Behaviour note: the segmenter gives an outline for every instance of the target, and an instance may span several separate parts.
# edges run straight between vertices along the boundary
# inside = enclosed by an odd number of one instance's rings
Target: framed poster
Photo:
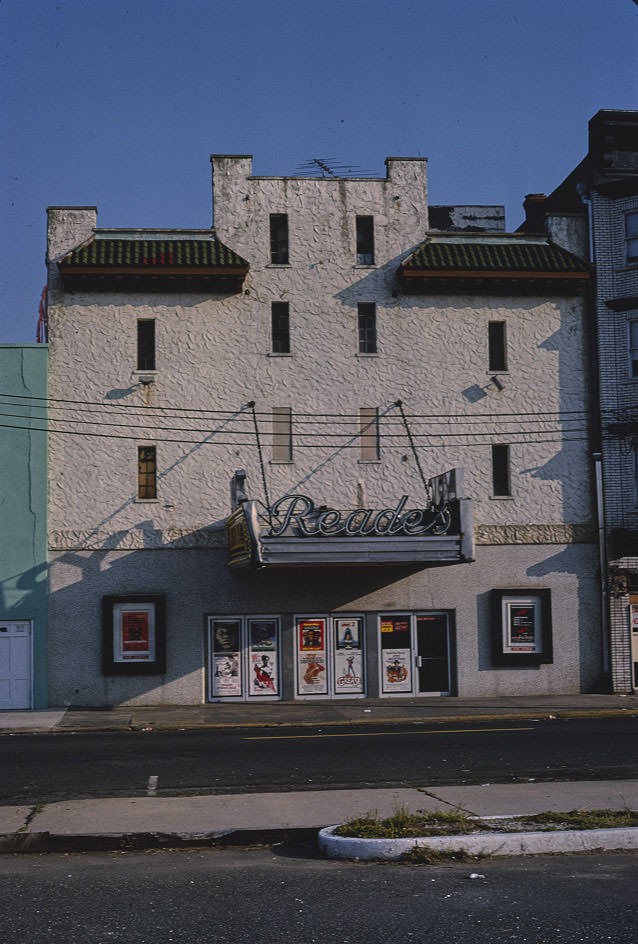
[[[143,596],[104,596],[102,604],[103,662],[103,673],[109,675],[160,674],[166,671],[164,610],[164,597],[156,595]]]
[[[210,619],[210,641],[212,692],[213,697],[240,697],[242,693],[241,636],[241,620],[236,618],[229,619]]]
[[[531,666],[552,662],[551,608],[550,591],[545,589],[531,591],[519,590],[492,590],[492,613],[494,653],[496,665],[520,667],[527,665]]]
[[[114,662],[139,661],[154,661],[155,655],[155,609],[154,604],[132,603],[130,604],[116,604],[114,608],[115,625],[116,629],[114,633]]]
[[[362,638],[363,640],[363,621],[361,617],[334,617],[333,622],[334,644],[334,694],[362,694],[364,690]]]
[[[249,695],[254,696],[271,696],[278,697],[279,693],[278,645],[279,631],[279,621],[275,618],[250,618],[247,620],[249,672]]]
[[[411,693],[413,688],[412,669],[412,637],[410,616],[406,615],[382,615],[379,622],[380,630],[380,642],[382,683],[381,688],[383,694],[400,693]]]
[[[326,618],[301,618],[296,620],[297,664],[297,695],[327,695],[328,691],[326,648]]]

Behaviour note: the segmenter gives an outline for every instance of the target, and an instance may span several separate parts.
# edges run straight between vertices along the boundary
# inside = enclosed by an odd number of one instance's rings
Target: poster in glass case
[[[334,618],[333,622],[334,632],[334,688],[335,694],[362,694],[364,690],[362,641],[362,617],[352,617],[350,618]]]
[[[299,695],[326,695],[328,691],[326,649],[326,620],[322,618],[305,618],[297,620],[297,690]]]

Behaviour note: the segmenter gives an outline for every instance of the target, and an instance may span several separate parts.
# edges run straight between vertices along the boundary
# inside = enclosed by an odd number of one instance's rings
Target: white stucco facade
[[[462,289],[444,294],[404,294],[397,271],[428,232],[426,161],[388,158],[385,179],[254,178],[250,157],[212,156],[215,236],[250,264],[239,291],[123,288],[103,277],[99,285],[70,290],[62,284],[57,262],[97,232],[95,208],[49,209],[50,398],[58,413],[51,423],[49,536],[51,562],[50,693],[51,704],[200,703],[211,695],[208,617],[276,616],[279,623],[279,696],[295,698],[295,615],[355,614],[363,620],[366,642],[364,695],[384,694],[379,629],[382,614],[446,614],[449,694],[476,695],[576,692],[594,687],[600,671],[600,634],[588,417],[588,344],[581,295]],[[396,401],[401,401],[426,479],[456,467],[465,472],[465,494],[474,504],[476,560],[442,567],[356,567],[232,571],[227,563],[225,522],[231,510],[228,482],[236,469],[245,469],[250,497],[265,501],[251,402],[257,419],[270,504],[290,492],[310,495],[317,504],[343,509],[392,507],[407,493],[412,508],[425,500],[421,475]],[[103,598],[164,597],[166,666],[156,674],[109,674],[103,668]],[[494,627],[489,594],[499,587],[551,595],[551,659],[532,665],[496,665],[492,657]],[[289,407],[292,418],[292,459],[272,461],[272,412]],[[157,450],[157,498],[138,498],[138,446]],[[362,462],[359,410],[379,411],[379,456]],[[271,263],[269,223],[272,213],[288,216],[289,262]],[[137,323],[154,321],[156,363],[151,371],[137,369]],[[358,303],[376,305],[376,353],[359,352]],[[97,231],[98,239],[208,239],[211,232]],[[489,370],[488,323],[506,324],[507,370]],[[494,496],[492,444],[509,445],[510,494]],[[288,303],[290,352],[272,352],[272,303]],[[374,219],[374,264],[357,265],[356,217]]]

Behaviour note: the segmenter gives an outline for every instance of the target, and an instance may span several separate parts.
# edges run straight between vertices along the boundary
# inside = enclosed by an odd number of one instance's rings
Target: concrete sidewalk
[[[638,780],[467,785],[414,789],[409,788],[309,791],[279,793],[218,795],[187,797],[148,797],[59,801],[39,807],[0,806],[0,852],[84,851],[88,850],[172,847],[181,845],[271,842],[298,837],[314,837],[320,828],[370,813],[386,816],[399,809],[449,811],[456,808],[481,816],[528,814],[552,810],[564,812],[574,809],[638,809]],[[546,851],[553,851],[550,833]],[[636,834],[637,830],[623,832]]]
[[[39,711],[0,711],[0,734],[30,732],[161,730],[255,726],[283,726],[377,724],[408,724],[444,721],[517,720],[554,717],[559,718],[627,716],[638,715],[638,695],[588,695],[481,698],[411,698],[317,701],[238,703],[222,702],[195,706],[132,706],[100,709],[64,708]]]

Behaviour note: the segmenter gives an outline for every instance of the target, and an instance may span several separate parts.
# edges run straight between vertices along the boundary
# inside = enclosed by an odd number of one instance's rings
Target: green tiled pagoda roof
[[[80,267],[88,269],[109,268],[125,270],[149,268],[174,269],[229,269],[248,270],[248,263],[241,257],[213,236],[205,239],[181,238],[164,239],[114,238],[93,237],[86,243],[77,247],[60,260],[60,269]]]
[[[422,273],[426,275],[436,273],[453,275],[457,273],[501,273],[504,277],[518,273],[546,275],[582,274],[586,276],[589,268],[581,259],[557,245],[546,241],[530,242],[517,241],[471,240],[457,241],[444,239],[428,238],[404,262],[402,268],[405,273]]]

